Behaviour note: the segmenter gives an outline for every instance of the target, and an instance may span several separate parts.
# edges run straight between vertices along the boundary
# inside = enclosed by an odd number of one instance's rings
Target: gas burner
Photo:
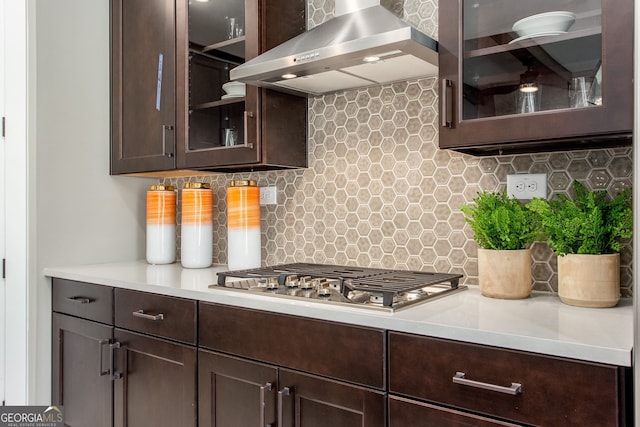
[[[308,299],[330,303],[343,304],[394,311],[413,304],[444,296],[467,288],[458,284],[462,275],[427,272],[377,269],[317,264],[296,263],[253,269],[218,273],[218,284],[210,287],[219,286],[229,288],[263,292],[268,290],[268,295]]]
[[[285,287],[290,288],[295,288],[299,287],[299,280],[297,276],[287,276],[285,280]]]
[[[376,293],[373,293],[369,294],[369,302],[372,304],[374,304],[382,306],[384,302],[384,298],[383,294]]]

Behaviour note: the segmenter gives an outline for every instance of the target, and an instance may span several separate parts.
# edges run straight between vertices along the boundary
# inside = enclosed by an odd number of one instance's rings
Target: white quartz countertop
[[[483,297],[477,287],[471,286],[467,290],[390,313],[353,306],[335,305],[317,301],[283,298],[221,288],[210,288],[209,285],[217,283],[217,272],[226,270],[226,266],[216,266],[205,269],[183,269],[179,263],[168,265],[150,265],[143,261],[47,268],[43,272],[47,276],[217,303],[371,327],[525,351],[622,366],[631,366],[633,339],[633,307],[630,299],[623,299],[617,307],[606,309],[592,309],[575,307],[563,304],[555,294],[536,292],[530,298],[519,300],[502,300]]]

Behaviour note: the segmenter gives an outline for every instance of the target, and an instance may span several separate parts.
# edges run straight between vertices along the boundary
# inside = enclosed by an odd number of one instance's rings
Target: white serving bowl
[[[225,83],[222,87],[223,89],[228,95],[233,96],[245,96],[245,83],[239,82],[227,82],[229,83]]]
[[[534,34],[549,33],[565,33],[575,21],[576,17],[574,13],[566,11],[553,11],[555,12],[550,12],[533,15],[522,19],[513,24],[512,30],[518,34],[521,37],[529,36]]]

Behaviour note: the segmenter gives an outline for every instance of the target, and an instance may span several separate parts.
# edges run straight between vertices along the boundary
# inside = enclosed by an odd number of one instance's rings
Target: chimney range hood
[[[380,0],[336,0],[335,17],[316,27],[275,47],[229,71],[231,79],[249,84],[304,96],[317,96],[343,90],[372,86],[423,77],[438,75],[437,42],[402,20],[393,12],[382,5]],[[395,6],[402,5],[402,1],[394,0]],[[382,0],[382,4],[390,2]]]

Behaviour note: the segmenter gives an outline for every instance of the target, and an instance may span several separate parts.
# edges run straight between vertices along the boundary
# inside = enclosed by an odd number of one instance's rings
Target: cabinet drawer
[[[63,279],[53,278],[52,283],[52,307],[53,311],[87,319],[111,325],[113,324],[113,288],[106,286],[98,285]]]
[[[389,396],[388,400],[389,406],[389,427],[421,427],[425,426],[470,427],[517,427],[520,425],[488,418],[479,415],[468,413],[453,409],[417,401],[394,396]]]
[[[623,425],[624,377],[622,368],[607,365],[583,362],[510,350],[391,332],[389,336],[389,356],[390,392],[397,393],[525,423],[546,426],[583,426],[587,425],[608,426]],[[521,383],[521,393],[508,394],[513,383]],[[465,381],[453,382],[457,372],[464,373]],[[498,385],[498,391],[486,389],[485,385]]]
[[[171,339],[195,345],[197,336],[197,301],[193,300],[122,289],[115,289],[115,325],[118,327]]]
[[[294,369],[382,389],[386,383],[386,358],[385,354],[386,342],[385,331],[381,330],[291,316],[206,303],[200,303],[200,311],[199,346],[254,359]]]

